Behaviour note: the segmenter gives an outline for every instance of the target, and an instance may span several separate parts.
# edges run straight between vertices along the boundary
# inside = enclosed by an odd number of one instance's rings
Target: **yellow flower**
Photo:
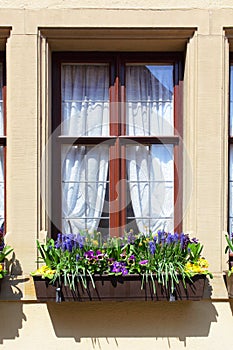
[[[1,263],[0,266],[0,273],[3,269],[3,267]]]
[[[33,275],[53,275],[56,271],[49,268],[48,266],[44,265],[43,265],[34,272]]]
[[[201,274],[207,272],[208,267],[209,265],[207,260],[203,258],[200,258],[196,263],[192,263],[190,262],[186,263],[185,267],[185,271],[190,273],[193,274]]]
[[[93,245],[98,246],[98,241],[96,240],[92,240]]]

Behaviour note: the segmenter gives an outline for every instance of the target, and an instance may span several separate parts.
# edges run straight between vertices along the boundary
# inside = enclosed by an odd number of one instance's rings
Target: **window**
[[[52,194],[52,216],[53,230],[76,233],[81,230],[98,230],[107,235],[120,235],[125,231],[132,229],[136,232],[140,231],[164,229],[170,231],[181,231],[182,203],[182,120],[182,54],[137,53],[53,53],[53,116],[52,127],[53,131]]]
[[[4,70],[5,64],[4,54],[0,52],[0,229],[4,232],[5,212],[5,168],[6,148],[5,150],[6,142],[6,118],[4,105],[5,105],[5,78]]]
[[[233,231],[233,64],[231,64],[230,67],[230,113],[229,134],[229,224],[228,222],[229,228],[229,232],[232,233]]]

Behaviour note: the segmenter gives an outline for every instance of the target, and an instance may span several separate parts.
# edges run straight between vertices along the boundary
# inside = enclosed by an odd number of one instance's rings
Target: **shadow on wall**
[[[23,298],[23,292],[22,287],[23,287],[25,283],[29,281],[29,277],[26,277],[26,278],[22,276],[22,269],[18,259],[17,260],[14,252],[11,259],[10,260],[6,260],[6,270],[10,273],[1,281],[0,290],[0,300],[19,300]]]
[[[91,338],[94,345],[98,340],[98,338],[119,338],[124,337],[143,338],[169,338],[174,337],[186,342],[186,337],[207,337],[209,333],[211,322],[217,322],[217,311],[210,301],[178,301],[174,302],[89,302],[77,303],[73,302],[57,304],[52,302],[47,304],[48,309],[55,333],[57,337],[73,337],[78,343],[83,338]]]
[[[23,276],[19,276],[23,273],[19,262],[16,258],[14,252],[12,255],[12,259],[6,262],[6,268],[9,272],[9,275],[5,277],[1,280],[0,289],[0,301],[1,319],[5,324],[1,326],[0,335],[0,344],[3,344],[3,341],[7,339],[14,339],[19,337],[19,329],[22,329],[23,325],[23,321],[27,320],[25,315],[23,312],[23,304],[15,301],[22,299],[23,293],[20,286],[29,280],[29,278],[24,278]],[[13,274],[16,274],[15,279]],[[7,322],[10,324],[7,327]],[[13,300],[10,302],[5,302],[8,301]],[[12,317],[10,316],[15,315]]]
[[[1,318],[2,322],[6,323],[9,322],[9,325],[4,324],[4,326],[1,326],[0,337],[0,344],[3,344],[3,341],[10,339],[14,339],[18,337],[19,337],[19,329],[22,329],[23,325],[23,321],[26,321],[26,317],[24,313],[23,312],[23,304],[18,302],[0,302]]]

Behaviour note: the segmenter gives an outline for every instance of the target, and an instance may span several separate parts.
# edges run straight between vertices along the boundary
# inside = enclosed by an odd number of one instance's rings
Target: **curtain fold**
[[[0,147],[0,226],[1,228],[4,224],[4,151],[3,147]],[[3,98],[2,94],[3,80],[3,66],[0,62],[0,136],[3,136],[4,134],[4,122],[3,117],[4,119],[3,110]]]
[[[4,122],[3,117],[4,119],[3,110],[3,98],[2,94],[3,82],[3,66],[0,62],[0,136],[4,135]]]
[[[127,103],[127,134],[135,136],[146,136],[150,135],[159,136],[170,136],[174,134],[173,105],[173,66],[140,66],[134,65],[126,67],[126,81]]]
[[[0,199],[1,197],[0,204],[0,226],[1,228],[4,223],[4,151],[3,147],[0,147]]]
[[[173,146],[169,145],[153,145],[149,146],[137,145],[131,145],[127,147],[127,172],[132,205],[136,221],[139,231],[143,232],[147,229],[154,231],[160,229],[164,229],[170,231],[174,229],[174,173]],[[136,66],[128,66],[126,71],[127,119],[127,131],[129,135],[145,135],[168,136],[174,134],[173,119],[173,70],[172,66]]]
[[[104,145],[97,146],[62,146],[62,205],[63,231],[75,233],[85,229],[92,231],[97,229],[103,209],[107,182],[108,166],[108,147]],[[62,85],[63,114],[62,134],[71,136],[103,136],[108,135],[109,129],[109,100],[108,91],[109,87],[108,66],[102,65],[64,65],[62,73]]]

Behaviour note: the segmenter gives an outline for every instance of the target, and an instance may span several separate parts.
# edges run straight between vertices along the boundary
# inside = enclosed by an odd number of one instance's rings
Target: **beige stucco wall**
[[[156,346],[160,349],[196,349],[200,347],[207,349],[219,349],[219,341],[222,346],[229,346],[232,323],[232,312],[221,274],[227,267],[226,261],[224,235],[227,229],[227,163],[229,46],[224,34],[224,27],[233,27],[233,1],[180,1],[125,0],[117,1],[70,0],[16,1],[1,1],[0,8],[1,27],[12,27],[6,46],[7,73],[7,241],[14,247],[17,263],[12,273],[24,275],[6,281],[1,296],[5,301],[0,301],[0,308],[6,318],[14,320],[1,326],[0,341],[5,349],[24,348],[34,342],[33,348],[62,349],[66,346],[83,349],[128,348],[142,349]],[[140,36],[144,29],[172,28],[197,28],[187,44],[184,87],[184,141],[187,157],[184,163],[185,201],[184,231],[200,238],[205,246],[204,253],[216,277],[212,283],[212,300],[194,303],[131,303],[46,305],[35,303],[35,292],[27,274],[36,268],[36,238],[41,237],[46,229],[46,215],[40,204],[40,157],[46,144],[50,117],[50,53],[54,49],[92,50],[89,40],[79,40],[75,36],[68,42],[61,33],[55,41],[40,32],[40,28],[87,28],[91,29],[102,28],[141,28]],[[130,34],[127,41],[100,37],[94,41],[97,50],[123,50],[127,44],[130,50],[140,50],[142,42],[130,40]],[[177,50],[178,37],[163,37],[158,40],[156,33],[151,50]],[[144,50],[149,47],[149,40],[145,39]],[[189,190],[192,195],[189,201]]]
[[[34,267],[36,253],[33,244],[40,231],[46,229],[40,210],[38,189],[40,181],[38,167],[43,146],[40,151],[40,139],[44,141],[45,135],[38,122],[46,123],[50,117],[49,99],[50,91],[47,87],[50,74],[48,67],[49,52],[54,48],[62,50],[64,42],[70,42],[66,47],[78,50],[83,48],[91,50],[92,46],[85,40],[68,39],[57,36],[55,43],[50,37],[45,45],[46,38],[40,37],[39,28],[136,28],[140,25],[142,34],[144,29],[169,28],[198,28],[187,45],[187,56],[185,68],[184,121],[184,142],[189,160],[189,164],[184,170],[184,177],[189,191],[188,178],[192,178],[191,188],[192,194],[191,199],[185,207],[184,230],[200,238],[205,246],[205,255],[209,259],[213,272],[221,272],[226,266],[226,258],[223,254],[222,240],[227,227],[227,143],[223,141],[227,139],[228,115],[226,97],[228,93],[228,58],[226,52],[227,42],[224,38],[223,27],[231,26],[233,9],[216,9],[217,1],[211,10],[198,8],[197,3],[194,9],[173,9],[174,3],[167,2],[164,10],[151,9],[150,2],[147,7],[138,2],[138,8],[129,8],[127,2],[124,9],[113,5],[108,8],[99,9],[98,2],[92,2],[92,8],[85,8],[83,3],[71,9],[67,6],[62,10],[51,1],[51,6],[32,9],[32,2],[25,4],[25,9],[15,9],[17,2],[12,2],[12,9],[1,9],[2,17],[2,26],[11,26],[12,30],[6,46],[7,64],[7,106],[8,110],[7,133],[8,140],[7,155],[7,228],[9,241],[14,245],[17,256],[25,273],[29,273]],[[98,38],[96,50],[121,49],[120,40],[111,42],[111,36],[106,40]],[[152,46],[152,50],[158,50],[162,44],[164,50],[176,49],[176,37],[171,38],[164,37],[156,44],[156,40]],[[135,50],[141,47],[135,42]],[[130,51],[134,48],[131,42]],[[121,45],[125,48],[125,43]]]
[[[230,337],[233,324],[232,312],[229,304],[224,302],[212,303],[205,302],[183,303],[130,303],[87,304],[83,303],[59,304],[52,303],[44,304],[25,304],[13,302],[1,304],[1,315],[8,318],[12,317],[12,322],[2,322],[0,337],[0,348],[9,350],[31,348],[38,350],[42,348],[47,349],[62,350],[66,348],[85,350],[95,349],[142,350],[149,348],[165,350],[172,349],[186,349],[190,350],[199,349],[217,350],[231,346]]]

